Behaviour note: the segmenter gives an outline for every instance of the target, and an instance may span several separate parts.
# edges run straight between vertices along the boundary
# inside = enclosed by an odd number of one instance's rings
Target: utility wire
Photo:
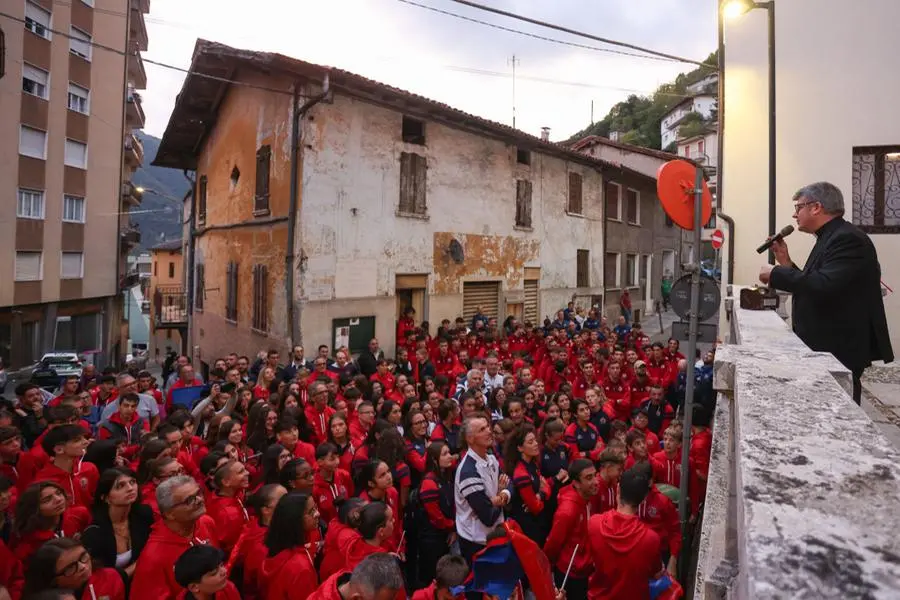
[[[661,59],[693,64],[708,68],[716,69],[719,67],[701,61],[662,52],[632,44],[600,37],[543,21],[520,15],[474,2],[470,0],[449,0],[452,2],[511,18],[532,24],[600,42],[633,50]],[[410,0],[399,0],[405,2]],[[648,59],[649,56],[642,56]]]

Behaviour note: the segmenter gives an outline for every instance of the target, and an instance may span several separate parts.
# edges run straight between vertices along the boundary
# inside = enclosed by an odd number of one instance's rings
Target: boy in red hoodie
[[[137,414],[137,409],[139,402],[139,397],[133,393],[126,393],[119,398],[119,405],[117,411],[110,416],[108,420],[101,422],[98,431],[98,438],[102,440],[112,438],[122,440],[124,444],[123,455],[128,461],[134,459],[139,450],[142,435],[149,432],[149,423]]]
[[[325,523],[329,523],[338,516],[335,505],[338,501],[353,496],[353,483],[350,475],[346,470],[339,468],[340,459],[338,447],[329,442],[324,442],[317,447],[315,455],[318,468],[314,476],[313,489],[313,496],[321,516]]]
[[[704,500],[709,469],[711,449],[712,435],[709,428],[710,416],[706,408],[701,405],[694,405],[692,412],[691,440],[689,454],[691,466],[690,494],[691,504],[691,517],[696,518],[700,505]]]
[[[682,441],[675,427],[671,426],[665,430],[663,449],[650,456],[656,483],[669,485],[679,488],[681,477],[682,445]]]
[[[591,498],[591,514],[601,514],[617,507],[618,482],[623,469],[624,457],[614,449],[610,447],[600,454],[596,462],[599,469],[597,476],[598,492]]]
[[[60,486],[65,492],[70,505],[82,506],[89,509],[92,507],[94,494],[99,478],[99,474],[96,465],[82,461],[86,449],[89,443],[81,426],[68,424],[55,427],[45,435],[41,443],[43,449],[51,458],[49,463],[37,473],[33,482],[51,481]]]
[[[590,501],[599,492],[598,475],[592,461],[588,459],[577,459],[570,464],[568,472],[573,485],[563,488],[558,497],[558,506],[554,515],[552,528],[544,546],[544,551],[554,568],[554,579],[557,586],[561,585],[571,561],[572,567],[565,588],[568,598],[586,598],[588,578],[593,569],[590,552],[588,548],[587,525],[591,514]]]
[[[249,472],[243,463],[232,459],[214,470],[214,479],[216,492],[210,496],[208,512],[216,524],[218,537],[221,547],[226,553],[230,553],[249,521],[249,516],[243,502],[245,492],[249,484]]]
[[[660,557],[667,566],[667,570],[673,577],[677,577],[677,559],[680,553],[682,545],[682,537],[677,508],[671,500],[657,489],[654,481],[651,465],[647,463],[642,463],[634,467],[635,472],[649,481],[649,492],[638,508],[638,517],[654,531],[660,537]]]
[[[595,570],[589,579],[588,600],[650,600],[649,581],[662,571],[659,553],[660,540],[658,535],[637,517],[638,508],[648,494],[649,481],[633,470],[623,474],[619,485],[618,508],[600,515],[593,515],[588,524],[588,543]]]
[[[174,576],[177,583],[185,589],[179,594],[179,599],[188,597],[188,592],[194,600],[240,600],[241,596],[232,582],[228,580],[228,573],[224,563],[225,555],[221,550],[212,546],[204,545],[198,545],[189,548],[181,554],[174,566]]]
[[[412,595],[412,600],[462,600],[466,595],[460,590],[469,574],[469,569],[465,560],[461,556],[445,555],[438,560],[436,567],[436,576],[434,581],[426,588],[418,590]]]

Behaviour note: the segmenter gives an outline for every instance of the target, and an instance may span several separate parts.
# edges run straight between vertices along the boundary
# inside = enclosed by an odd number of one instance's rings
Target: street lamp
[[[767,10],[768,36],[768,105],[769,155],[768,235],[773,236],[776,232],[776,84],[775,57],[775,2],[771,0],[762,2],[757,2],[749,0],[724,0],[719,6],[721,16],[730,19],[737,18],[753,9],[761,8]],[[769,264],[775,264],[774,254],[770,248],[769,255]]]

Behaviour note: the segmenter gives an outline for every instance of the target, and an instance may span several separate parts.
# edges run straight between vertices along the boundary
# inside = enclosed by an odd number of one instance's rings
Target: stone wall
[[[735,301],[730,317],[731,344],[720,347],[716,357],[715,384],[718,393],[711,464],[700,541],[694,597],[704,599],[847,598],[864,599],[897,598],[900,587],[900,539],[896,534],[900,520],[900,454],[849,396],[851,374],[829,354],[810,351],[775,312],[741,310]]]

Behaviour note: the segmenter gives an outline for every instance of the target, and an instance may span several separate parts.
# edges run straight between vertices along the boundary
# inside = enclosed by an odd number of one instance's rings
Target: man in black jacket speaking
[[[813,350],[831,352],[853,374],[853,399],[859,405],[861,400],[861,374],[874,360],[893,361],[893,355],[881,291],[881,271],[874,244],[861,229],[843,219],[845,210],[842,193],[835,185],[825,182],[817,182],[800,189],[794,196],[794,216],[800,231],[816,235],[817,240],[802,270],[794,264],[783,240],[775,242],[772,247],[778,266],[766,265],[761,268],[759,280],[775,289],[793,293],[792,321],[795,333]]]

